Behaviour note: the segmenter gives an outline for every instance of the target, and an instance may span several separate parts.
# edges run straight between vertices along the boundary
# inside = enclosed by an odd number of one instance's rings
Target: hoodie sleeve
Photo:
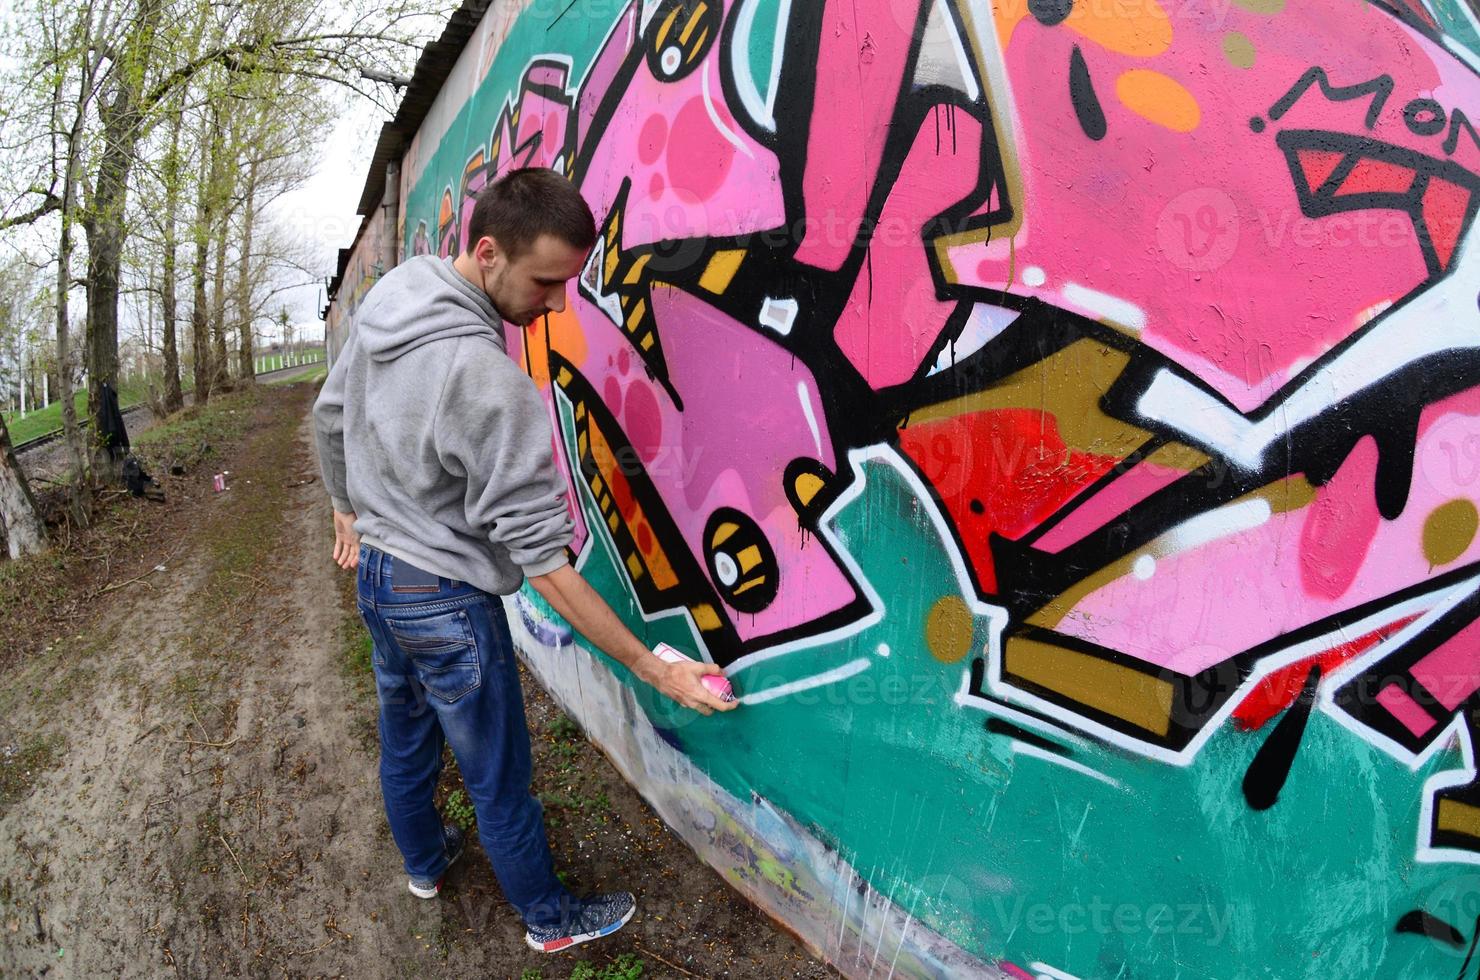
[[[550,423],[544,405],[532,381],[499,350],[478,340],[461,340],[434,418],[434,442],[444,467],[466,479],[465,509],[469,527],[483,529],[490,541],[506,548],[512,561],[530,578],[546,574],[567,564],[565,549],[573,537],[573,525],[566,502],[567,486],[555,464]],[[487,347],[488,356],[468,356],[472,351]]]
[[[348,497],[344,443],[344,399],[349,363],[355,347],[355,333],[353,329],[328,375],[314,404],[313,417],[316,444],[322,477],[334,509],[341,513],[351,513],[354,509]]]

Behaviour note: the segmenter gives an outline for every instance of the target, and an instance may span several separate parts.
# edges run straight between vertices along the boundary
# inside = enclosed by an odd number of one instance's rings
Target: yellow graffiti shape
[[[1147,69],[1134,69],[1121,74],[1116,84],[1117,94],[1121,102],[1134,112],[1152,122],[1175,132],[1185,133],[1193,131],[1200,123],[1200,107],[1196,99],[1183,85],[1162,73]]]
[[[969,653],[973,636],[973,617],[963,601],[959,597],[947,595],[936,602],[929,612],[925,626],[927,647],[934,658],[944,663],[955,663],[961,660]]]
[[[1456,499],[1437,507],[1426,519],[1422,535],[1423,551],[1431,566],[1436,567],[1451,563],[1464,554],[1474,540],[1480,527],[1480,515],[1474,503],[1467,499]]]
[[[1157,0],[1139,0],[1135,2],[1084,2],[1077,2],[1064,25],[1087,39],[1115,52],[1134,57],[1156,57],[1168,51],[1173,38],[1172,22]]]

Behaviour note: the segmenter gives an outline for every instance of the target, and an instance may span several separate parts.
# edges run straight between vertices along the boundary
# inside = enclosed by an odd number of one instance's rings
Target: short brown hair
[[[581,250],[589,250],[596,241],[595,221],[589,207],[573,183],[553,170],[541,167],[528,167],[510,171],[478,193],[470,219],[465,250],[471,250],[483,236],[492,237],[511,259],[519,258],[542,234],[550,234]]]

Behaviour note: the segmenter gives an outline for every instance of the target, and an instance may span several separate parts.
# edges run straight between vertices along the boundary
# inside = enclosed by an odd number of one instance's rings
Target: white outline
[[[1142,308],[1125,299],[1069,281],[1060,290],[1065,300],[1079,307],[1090,311],[1133,333],[1140,334],[1147,326],[1147,314]]]
[[[957,694],[957,703],[991,712],[1001,710],[1002,702],[1047,714],[1053,723],[1071,726],[1094,739],[1166,764],[1184,767],[1190,765],[1213,734],[1220,729],[1250,690],[1276,671],[1357,637],[1363,636],[1417,612],[1426,613],[1452,598],[1455,591],[1464,586],[1449,586],[1391,605],[1347,626],[1337,628],[1264,657],[1246,680],[1206,722],[1182,750],[1174,750],[1149,742],[1077,714],[1064,706],[1018,689],[1002,679],[1000,645],[995,643],[988,662],[985,680],[989,694],[1000,701],[968,693]],[[1352,719],[1351,730],[1370,742],[1375,734]],[[1320,683],[1323,692],[1337,685],[1334,674]],[[1035,724],[1042,725],[1042,720],[1034,719]]]
[[[737,700],[743,705],[759,704],[814,688],[840,682],[867,670],[872,664],[866,657],[861,657],[826,672],[742,695]]]
[[[596,307],[608,317],[619,329],[623,327],[623,321],[619,295],[609,290],[604,276],[606,243],[604,235],[598,233],[596,244],[592,249],[586,266],[577,280],[578,287]],[[588,269],[594,271],[594,278],[598,287],[595,291],[588,287],[585,281]]]
[[[811,404],[809,385],[806,381],[799,381],[797,389],[797,393],[819,457],[823,454],[821,435],[818,423]]]
[[[789,335],[799,311],[799,305],[796,299],[791,297],[781,298],[766,296],[757,323],[783,336]],[[774,314],[785,314],[783,319],[767,319]]]
[[[1089,740],[1065,728],[1060,727],[1055,719],[1045,719],[1019,710],[1004,703],[983,698],[970,692],[970,671],[963,671],[961,687],[953,697],[954,703],[959,707],[977,710],[1004,718],[1052,737],[1065,740],[1080,748],[1089,748],[1093,745]]]
[[[1080,980],[1079,977],[1050,966],[1040,961],[1036,961],[1029,964],[1029,969],[1036,971],[1041,975],[1036,980]]]
[[[750,37],[753,32],[755,15],[759,0],[741,0],[730,45],[731,74],[743,107],[755,125],[768,132],[776,132],[774,109],[781,66],[784,59],[784,44],[786,27],[789,22],[791,0],[781,0],[778,4],[767,95],[763,100],[756,86],[749,60]]]
[[[1436,791],[1467,785],[1478,776],[1472,740],[1459,711],[1434,735],[1427,748],[1416,754],[1365,725],[1335,704],[1334,694],[1351,679],[1415,638],[1480,588],[1480,575],[1461,582],[1450,588],[1442,601],[1417,620],[1385,641],[1333,672],[1328,683],[1322,683],[1317,704],[1342,727],[1405,765],[1414,773],[1431,762],[1437,754],[1457,742],[1463,762],[1459,768],[1442,770],[1430,776],[1423,785],[1416,831],[1416,860],[1425,863],[1460,863],[1480,865],[1480,853],[1463,849],[1438,847],[1430,844]]]
[[[906,483],[940,537],[956,578],[959,594],[974,616],[988,619],[992,646],[1000,646],[1000,638],[1008,620],[1005,608],[983,602],[977,596],[959,548],[950,536],[949,527],[934,500],[914,470],[889,445],[877,444],[848,451],[848,462],[853,474],[852,482],[831,504],[818,522],[817,531],[832,547],[871,606],[871,611],[854,622],[826,632],[750,653],[731,664],[728,671],[731,675],[779,656],[805,649],[839,642],[876,625],[884,615],[884,604],[848,548],[839,538],[831,525],[841,510],[862,494],[867,482],[862,466],[867,462],[880,462],[893,468]]]
[[[1290,393],[1265,400],[1261,418],[1254,422],[1201,387],[1163,369],[1156,374],[1138,400],[1137,409],[1146,419],[1159,423],[1248,470],[1259,470],[1270,446],[1285,440],[1290,432],[1332,410],[1359,393],[1377,385],[1405,367],[1429,356],[1480,347],[1480,335],[1473,323],[1474,283],[1480,280],[1480,248],[1473,230],[1445,279],[1415,295],[1405,305],[1391,311],[1331,361],[1281,390]]]
[[[1075,761],[1061,756],[1036,746],[1014,740],[1010,743],[1013,754],[1042,760],[1082,774],[1118,789],[1123,789],[1122,784],[1111,776]]]
[[[725,125],[718,115],[713,102],[710,90],[709,77],[713,59],[706,59],[701,80],[701,91],[706,111],[715,128],[733,145],[749,158],[754,159],[754,153],[738,134]]]

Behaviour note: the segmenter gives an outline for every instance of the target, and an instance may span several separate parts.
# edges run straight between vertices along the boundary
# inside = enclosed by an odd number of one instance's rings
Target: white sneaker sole
[[[442,883],[447,873],[460,857],[465,847],[451,856],[447,866],[437,881],[431,889],[419,888],[414,880],[408,879],[408,888],[411,894],[421,899],[433,899],[438,897]]]

